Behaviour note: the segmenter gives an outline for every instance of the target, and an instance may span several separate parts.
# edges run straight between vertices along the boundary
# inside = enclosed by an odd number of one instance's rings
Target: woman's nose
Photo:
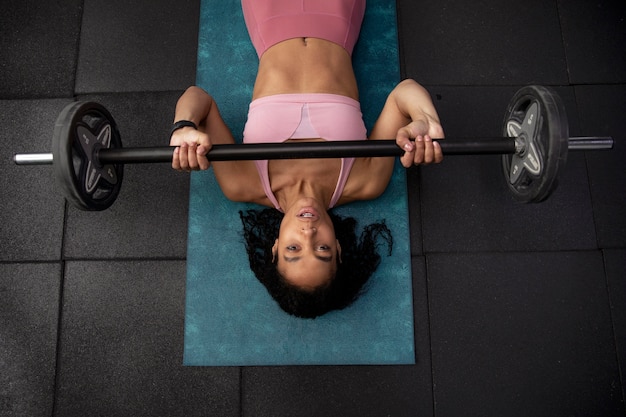
[[[301,232],[305,234],[306,235],[311,235],[316,233],[317,232],[317,228],[312,226],[306,226],[301,228]]]

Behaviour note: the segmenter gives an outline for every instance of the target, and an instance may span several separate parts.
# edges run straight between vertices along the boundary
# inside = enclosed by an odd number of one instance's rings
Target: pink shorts
[[[310,37],[323,39],[340,45],[351,55],[359,34],[365,10],[365,0],[242,0],[242,7],[245,20],[251,40],[259,57],[270,47],[284,40],[301,37]]]

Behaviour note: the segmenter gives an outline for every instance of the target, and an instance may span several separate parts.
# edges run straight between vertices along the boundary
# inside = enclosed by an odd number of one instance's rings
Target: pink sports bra
[[[359,102],[349,97],[331,94],[316,94],[286,94],[267,96],[253,101],[250,105],[248,116],[243,135],[243,143],[270,143],[283,142],[289,139],[301,139],[322,138],[329,141],[358,140],[363,140],[367,139],[367,132],[363,121]],[[334,207],[341,196],[355,160],[354,158],[342,158],[339,178],[328,208]],[[268,166],[268,160],[255,162],[266,195],[277,210],[282,210],[271,188]]]
[[[365,10],[365,0],[242,0],[242,7],[245,21],[252,42],[260,58],[267,49],[280,42],[291,38],[306,37],[320,38],[341,45],[351,55],[359,34]]]

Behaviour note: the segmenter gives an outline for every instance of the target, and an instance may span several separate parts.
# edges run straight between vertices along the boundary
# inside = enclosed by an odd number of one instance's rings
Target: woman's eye
[[[297,246],[295,245],[290,245],[285,248],[289,251],[293,251],[297,250]]]
[[[330,247],[326,245],[322,245],[318,247],[318,250],[321,251],[326,251],[330,250]]]

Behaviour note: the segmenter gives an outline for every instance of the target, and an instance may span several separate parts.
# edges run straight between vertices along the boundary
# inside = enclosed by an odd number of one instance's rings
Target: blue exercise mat
[[[184,365],[196,366],[415,364],[408,208],[405,171],[397,162],[387,191],[377,200],[350,204],[333,210],[339,215],[355,217],[359,224],[357,236],[363,226],[385,219],[394,237],[393,255],[388,258],[383,246],[381,264],[369,280],[367,292],[350,307],[310,320],[292,317],[282,311],[249,269],[238,211],[262,206],[229,202],[223,195],[211,170],[191,174],[187,269]],[[241,138],[251,96],[258,60],[246,30],[239,0],[202,0],[196,82],[216,99],[223,117],[237,138]],[[353,55],[366,127],[370,130],[389,93],[399,80],[395,0],[369,0],[360,38]]]

